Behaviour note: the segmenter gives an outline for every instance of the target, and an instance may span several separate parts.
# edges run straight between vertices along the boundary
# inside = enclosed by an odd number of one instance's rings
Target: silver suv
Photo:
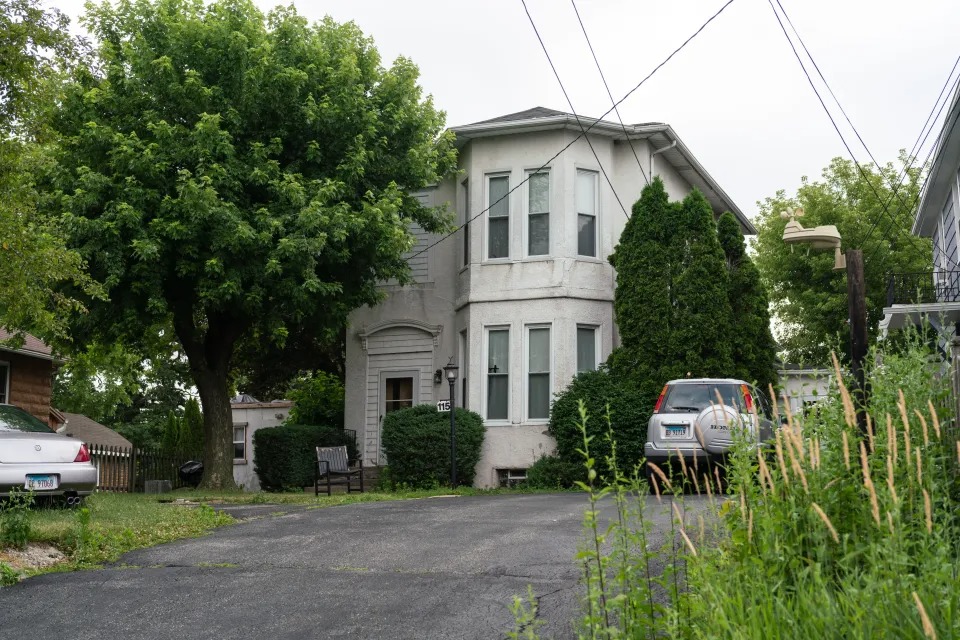
[[[766,398],[752,384],[736,379],[699,378],[672,380],[664,386],[654,408],[654,413],[648,423],[648,432],[644,450],[646,461],[665,468],[678,463],[681,456],[686,463],[722,461],[733,445],[736,430],[744,429],[750,438],[762,443],[773,437],[775,427]],[[647,468],[648,481],[651,476]]]

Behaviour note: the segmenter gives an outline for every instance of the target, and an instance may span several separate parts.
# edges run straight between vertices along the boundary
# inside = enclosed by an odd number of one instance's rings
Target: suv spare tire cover
[[[713,405],[701,411],[694,424],[694,430],[696,437],[703,449],[709,453],[716,454],[727,453],[733,446],[736,430],[748,427],[737,410],[727,405]]]

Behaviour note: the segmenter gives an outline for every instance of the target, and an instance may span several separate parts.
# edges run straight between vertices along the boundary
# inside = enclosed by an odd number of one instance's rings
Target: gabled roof
[[[478,122],[472,124],[479,124],[527,120],[539,118],[570,115],[568,113],[538,106],[532,108],[517,112]]]
[[[67,421],[62,431],[67,435],[83,441],[84,443],[128,448],[132,448],[132,443],[115,431],[81,414],[62,412]]]
[[[644,140],[656,150],[663,150],[658,157],[668,163],[690,184],[702,192],[716,212],[730,211],[735,215],[746,235],[754,235],[758,232],[751,222],[693,155],[687,147],[667,123],[623,124],[577,115],[538,106],[533,108],[466,125],[450,128],[456,137],[456,145],[459,147],[476,138],[559,129],[567,129],[580,133],[582,127],[589,127],[589,135],[607,137],[616,140]]]
[[[52,348],[34,336],[24,333],[23,335],[24,341],[22,346],[18,349],[14,349],[0,344],[0,351],[4,351],[22,354],[47,360],[55,360],[52,354]],[[0,343],[14,337],[15,333],[0,327]]]

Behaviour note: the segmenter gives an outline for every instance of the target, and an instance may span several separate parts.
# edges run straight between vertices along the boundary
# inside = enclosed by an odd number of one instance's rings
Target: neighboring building
[[[278,426],[286,420],[293,405],[291,401],[260,402],[248,395],[236,397],[231,404],[233,421],[234,479],[237,484],[248,491],[260,491],[259,479],[254,471],[252,436],[258,429]]]
[[[133,447],[131,442],[114,430],[91,419],[81,414],[63,412],[65,423],[56,430],[60,433],[82,440],[84,443],[129,449]]]
[[[829,386],[833,378],[833,371],[829,369],[815,368],[805,368],[799,365],[783,364],[778,369],[778,375],[780,387],[780,393],[789,399],[791,412],[795,414],[801,413],[827,397]],[[782,399],[778,397],[778,403],[782,404]],[[784,408],[781,406],[781,414]]]
[[[53,356],[51,348],[36,337],[25,333],[24,342],[20,348],[14,349],[0,345],[0,403],[12,404],[28,412],[49,425],[55,431],[63,423],[62,414],[51,408],[51,402],[53,375],[60,361]],[[0,328],[0,342],[12,338],[12,333]]]
[[[449,205],[458,225],[490,207],[488,211],[433,248],[424,250],[439,238],[413,227],[418,242],[409,257],[414,283],[404,287],[385,283],[386,300],[374,308],[365,307],[351,314],[347,340],[346,379],[346,428],[357,430],[366,465],[385,464],[380,435],[383,416],[394,409],[446,399],[449,387],[440,370],[451,358],[460,366],[455,402],[484,416],[487,431],[474,484],[489,487],[528,468],[539,456],[552,453],[556,444],[546,432],[551,400],[580,371],[596,368],[618,343],[613,313],[615,274],[607,259],[617,243],[629,211],[645,184],[635,154],[648,172],[662,178],[672,199],[681,199],[695,186],[705,194],[716,214],[732,210],[746,234],[756,233],[749,221],[698,162],[668,124],[629,125],[600,121],[591,129],[590,140],[615,190],[611,189],[586,141],[582,138],[499,204],[493,204],[581,133],[575,116],[542,107],[452,129],[459,149],[459,174],[415,195],[427,206]],[[586,127],[596,121],[581,117]]]
[[[960,254],[958,250],[958,211],[960,205],[960,129],[956,126],[960,115],[960,89],[954,95],[946,117],[938,148],[925,183],[912,234],[931,238],[933,243],[933,258],[930,270],[919,273],[897,273],[891,275],[888,284],[887,306],[883,309],[885,316],[880,326],[882,331],[901,328],[926,321],[939,331],[941,337],[940,344],[941,352],[946,356],[946,348],[952,338],[958,334],[956,327],[960,319]]]
[[[71,437],[77,438],[91,447],[91,460],[96,467],[98,472],[97,481],[98,491],[129,491],[130,479],[132,443],[115,431],[81,414],[63,412],[64,422],[57,431]]]

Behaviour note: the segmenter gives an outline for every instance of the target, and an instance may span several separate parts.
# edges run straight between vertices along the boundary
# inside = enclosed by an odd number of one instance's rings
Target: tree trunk
[[[237,490],[233,474],[233,439],[232,416],[227,385],[227,371],[224,367],[191,369],[201,400],[203,415],[203,425],[205,438],[203,459],[204,467],[202,482],[200,486],[205,489],[224,490]]]

